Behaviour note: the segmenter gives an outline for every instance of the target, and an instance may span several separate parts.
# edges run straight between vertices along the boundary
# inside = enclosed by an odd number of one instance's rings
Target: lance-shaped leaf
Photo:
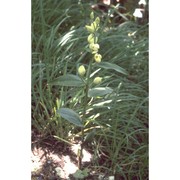
[[[105,69],[112,69],[116,71],[125,75],[127,75],[128,74],[126,70],[119,66],[115,64],[107,62],[100,62],[102,63],[98,63],[97,66]]]
[[[112,93],[113,91],[114,90],[108,87],[96,87],[98,88],[93,88],[88,91],[88,96],[90,97],[94,97],[101,96]]]
[[[64,75],[57,78],[50,82],[49,83],[50,85],[54,85],[67,86],[74,86],[79,87],[84,86],[84,83],[80,77],[72,74],[66,74],[68,75]]]
[[[72,123],[77,126],[83,127],[82,120],[78,114],[71,109],[67,108],[59,108],[61,109],[57,110],[57,113],[59,113],[61,117],[62,117]]]

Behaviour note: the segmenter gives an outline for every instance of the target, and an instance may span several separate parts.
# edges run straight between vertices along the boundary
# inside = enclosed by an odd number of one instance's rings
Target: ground
[[[73,146],[68,145],[62,142],[57,140],[51,136],[43,137],[40,136],[36,134],[32,136],[32,149],[31,156],[32,166],[31,170],[32,176],[31,180],[63,180],[67,179],[71,180],[75,179],[73,175],[78,169],[78,164],[76,152],[77,152],[77,143]],[[84,179],[92,179],[90,180],[97,179],[109,179],[109,175],[107,176],[104,171],[104,173],[99,171],[98,169],[94,169],[91,165],[91,160],[92,156],[88,151],[84,150],[83,165],[84,169],[88,171],[88,176]]]

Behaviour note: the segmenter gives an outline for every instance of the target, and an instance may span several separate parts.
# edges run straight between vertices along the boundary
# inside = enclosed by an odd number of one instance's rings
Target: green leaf
[[[59,108],[61,109],[57,110],[57,114],[58,113],[65,119],[77,126],[83,127],[82,120],[78,114],[71,109],[67,108]]]
[[[73,175],[74,178],[81,179],[85,179],[83,178],[88,177],[88,174],[90,170],[86,168],[83,170],[77,170]]]
[[[101,96],[112,93],[113,89],[112,89],[108,87],[96,87],[98,88],[93,88],[88,91],[88,96],[90,97],[94,97]]]
[[[85,144],[92,141],[96,133],[96,129],[94,129],[86,135],[84,140],[84,144]]]
[[[80,87],[84,85],[84,83],[80,77],[72,74],[66,74],[68,75],[64,75],[57,78],[50,82],[49,84],[52,85],[69,86],[73,86]]]
[[[97,66],[105,69],[112,69],[116,71],[125,75],[127,75],[128,74],[126,70],[119,66],[115,64],[106,62],[100,62],[102,63],[98,63]]]

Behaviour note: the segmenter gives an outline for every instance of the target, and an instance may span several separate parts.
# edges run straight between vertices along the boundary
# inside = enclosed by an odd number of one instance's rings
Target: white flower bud
[[[102,82],[102,78],[100,77],[96,77],[93,82],[95,84],[100,84]]]
[[[78,72],[80,76],[84,76],[84,75],[86,72],[85,68],[82,64],[78,69]]]

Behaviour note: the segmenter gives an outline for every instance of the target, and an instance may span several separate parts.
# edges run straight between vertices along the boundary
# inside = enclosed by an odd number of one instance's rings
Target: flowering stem
[[[90,33],[87,39],[87,40],[89,44],[89,50],[90,50],[92,55],[93,55],[92,59],[90,60],[86,76],[86,83],[84,87],[84,105],[82,118],[83,126],[81,129],[81,144],[80,150],[78,154],[78,168],[82,170],[83,147],[84,149],[84,128],[86,121],[86,114],[88,102],[88,94],[90,83],[90,77],[92,66],[93,61],[94,59],[97,63],[101,62],[102,55],[98,54],[98,51],[100,47],[98,43],[97,44],[98,39],[98,35],[97,32],[99,28],[100,19],[98,16],[94,21],[94,14],[92,11],[90,15],[91,23],[91,24],[85,26],[88,32]],[[78,70],[79,73],[82,77],[85,73],[85,69],[83,65],[81,65]],[[102,81],[101,80],[100,76],[95,82],[96,83],[100,81]]]
[[[85,97],[84,98],[84,105],[83,112],[82,121],[84,124],[83,125],[85,125],[86,116],[86,112],[88,103],[88,99],[89,83],[90,77],[92,66],[93,59],[92,59],[89,64],[87,72],[87,77],[86,77],[87,79],[86,84],[84,88]],[[79,156],[78,163],[78,168],[81,169],[82,169],[81,165],[82,167],[83,150],[84,146],[84,126],[81,129],[81,144]]]

